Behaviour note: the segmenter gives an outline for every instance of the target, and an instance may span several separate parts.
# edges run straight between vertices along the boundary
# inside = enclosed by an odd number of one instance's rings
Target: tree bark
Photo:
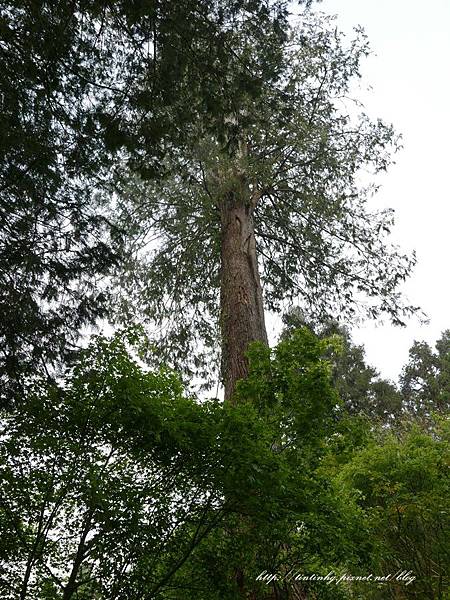
[[[264,315],[262,291],[258,268],[253,218],[253,213],[256,202],[243,176],[235,177],[235,184],[224,196],[221,203],[221,328],[222,346],[222,375],[225,391],[225,401],[232,401],[237,380],[247,377],[248,372],[248,361],[245,354],[251,342],[258,341],[268,344]]]
[[[258,197],[255,191],[250,190],[245,174],[234,172],[225,174],[226,181],[224,186],[227,191],[222,194],[220,206],[221,212],[221,257],[220,290],[222,357],[222,378],[224,386],[224,401],[235,403],[233,396],[237,381],[248,376],[248,361],[246,354],[250,343],[258,341],[268,344],[264,314],[262,290],[258,267],[253,217]],[[252,583],[247,581],[245,575],[245,565],[236,565],[234,577],[240,597],[249,600],[258,600],[256,595],[251,591]]]

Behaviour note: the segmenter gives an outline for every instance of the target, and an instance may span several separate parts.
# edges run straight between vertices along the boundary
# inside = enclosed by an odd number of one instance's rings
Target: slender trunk
[[[24,600],[26,599],[28,586],[29,581],[34,562],[31,557],[28,558],[26,570],[23,581],[21,587],[20,594],[19,598],[21,599],[19,600]]]
[[[68,582],[64,589],[63,600],[70,600],[75,593],[79,586],[77,583],[77,578],[79,574],[81,566],[85,558],[86,546],[86,539],[91,527],[92,511],[90,510],[85,520],[78,545]]]
[[[39,547],[45,540],[45,528],[44,524],[45,518],[45,511],[47,504],[46,502],[47,496],[40,510],[38,527],[35,539],[29,554],[28,556],[26,569],[19,596],[20,600],[25,600],[28,594],[28,585],[34,565],[37,560],[37,555]]]
[[[225,391],[225,401],[232,400],[236,382],[248,375],[248,361],[245,354],[251,342],[260,341],[267,344],[267,337],[265,325],[261,284],[258,271],[253,215],[254,206],[251,200],[251,193],[242,177],[238,185],[226,194],[221,203],[221,326],[222,342],[222,374]]]

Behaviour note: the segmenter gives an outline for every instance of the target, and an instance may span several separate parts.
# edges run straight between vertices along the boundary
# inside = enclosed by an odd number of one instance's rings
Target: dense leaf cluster
[[[178,376],[170,370],[151,371],[141,365],[135,353],[142,350],[141,338],[134,332],[108,340],[98,338],[78,359],[57,386],[38,380],[31,385],[19,410],[1,412],[0,475],[0,589],[2,598],[70,599],[79,598],[183,600],[194,596],[200,600],[235,600],[245,590],[266,599],[278,594],[348,600],[359,598],[444,598],[445,572],[448,566],[446,457],[448,452],[447,426],[442,419],[423,430],[416,425],[381,431],[365,417],[344,411],[333,384],[333,365],[327,358],[339,351],[339,337],[320,339],[306,327],[292,333],[272,350],[257,344],[250,350],[250,376],[238,384],[236,404],[208,400],[201,403],[185,394]],[[417,579],[409,587],[397,581],[386,584],[339,584],[307,579],[309,575],[387,573],[410,569]],[[279,574],[276,581],[266,582],[256,579],[262,571]],[[303,580],[294,582],[286,576],[291,571],[302,574]]]
[[[117,598],[169,598],[178,584],[188,595],[192,553],[201,545],[203,553],[212,551],[211,545],[202,546],[209,533],[229,552],[248,541],[245,535],[239,540],[230,538],[230,529],[243,519],[251,519],[253,531],[248,534],[261,545],[257,555],[251,557],[251,577],[260,562],[268,558],[263,538],[272,529],[271,539],[281,541],[303,517],[313,524],[329,495],[324,481],[315,481],[312,475],[336,399],[330,383],[328,364],[320,358],[329,342],[316,340],[307,329],[279,346],[272,359],[265,348],[254,348],[251,377],[239,388],[241,403],[234,407],[210,401],[201,404],[184,395],[178,377],[170,371],[150,372],[139,367],[118,337],[109,342],[101,339],[86,350],[59,386],[33,385],[19,411],[2,414],[0,526],[2,530],[1,594],[5,598],[69,598],[82,597]],[[206,587],[201,597],[213,597],[208,580],[198,583]],[[223,577],[223,584],[233,594],[233,578]],[[231,553],[229,567],[238,566],[236,554]]]

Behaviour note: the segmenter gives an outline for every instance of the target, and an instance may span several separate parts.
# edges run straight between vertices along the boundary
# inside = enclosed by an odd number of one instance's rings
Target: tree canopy
[[[50,363],[72,349],[81,327],[106,314],[107,285],[100,282],[123,260],[123,232],[110,221],[95,194],[123,162],[146,179],[159,176],[164,169],[163,157],[188,143],[191,129],[200,118],[219,132],[229,127],[224,118],[235,98],[257,96],[262,82],[277,77],[279,42],[285,38],[286,11],[285,2],[259,0],[248,2],[116,2],[94,1],[22,3],[13,0],[2,3],[0,18],[0,78],[2,118],[0,188],[0,275],[2,319],[0,327],[2,392],[4,400],[20,390],[21,375]],[[235,52],[236,29],[252,40],[259,53],[244,56]]]
[[[219,317],[224,305],[218,294],[224,278],[224,210],[231,196],[241,198],[242,206],[247,206],[254,230],[255,256],[260,271],[264,308],[278,311],[286,303],[296,300],[316,318],[335,317],[354,319],[362,315],[377,318],[386,313],[397,325],[415,309],[403,303],[397,287],[408,276],[415,259],[404,255],[387,241],[392,224],[392,211],[371,212],[367,204],[375,186],[361,184],[361,172],[369,170],[374,174],[388,167],[398,142],[391,126],[370,119],[347,99],[358,76],[360,62],[368,53],[367,41],[360,30],[350,42],[337,32],[332,19],[305,12],[282,46],[282,70],[279,79],[265,83],[258,97],[240,97],[226,116],[231,127],[226,137],[200,120],[188,150],[167,157],[167,178],[151,184],[133,176],[118,177],[110,193],[116,193],[120,227],[134,232],[129,248],[135,266],[120,279],[121,295],[120,314],[147,320],[163,332],[157,339],[169,349],[164,357],[175,362],[178,368],[198,368],[204,348],[209,356],[218,347]],[[239,53],[251,52],[252,45],[243,34]]]
[[[433,411],[445,412],[449,410],[450,402],[450,331],[446,330],[436,342],[435,351],[425,342],[416,341],[410,349],[408,362],[403,369],[400,379],[400,385],[403,397],[409,411],[419,417],[428,418],[432,415]]]

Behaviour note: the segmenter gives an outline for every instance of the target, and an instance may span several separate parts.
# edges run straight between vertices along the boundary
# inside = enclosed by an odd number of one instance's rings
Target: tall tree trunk
[[[255,200],[243,176],[234,177],[234,186],[222,197],[221,210],[221,324],[222,346],[222,375],[225,391],[225,401],[232,400],[236,382],[248,374],[248,361],[245,354],[251,342],[260,341],[267,344],[267,335],[265,326],[262,291],[258,268],[253,218]]]
[[[258,269],[253,214],[258,198],[256,191],[250,190],[245,174],[236,170],[232,173],[225,174],[224,187],[227,191],[222,195],[220,207],[221,211],[221,295],[220,299],[221,315],[222,363],[222,377],[224,385],[224,400],[233,402],[233,395],[237,381],[248,376],[248,361],[245,355],[250,343],[256,341],[268,343],[265,325],[262,290]],[[252,590],[253,582],[248,581],[245,572],[245,565],[236,565],[234,576],[240,597],[247,600],[260,600]],[[241,156],[246,154],[245,144],[241,144]],[[251,526],[244,519],[241,525],[245,528]]]

